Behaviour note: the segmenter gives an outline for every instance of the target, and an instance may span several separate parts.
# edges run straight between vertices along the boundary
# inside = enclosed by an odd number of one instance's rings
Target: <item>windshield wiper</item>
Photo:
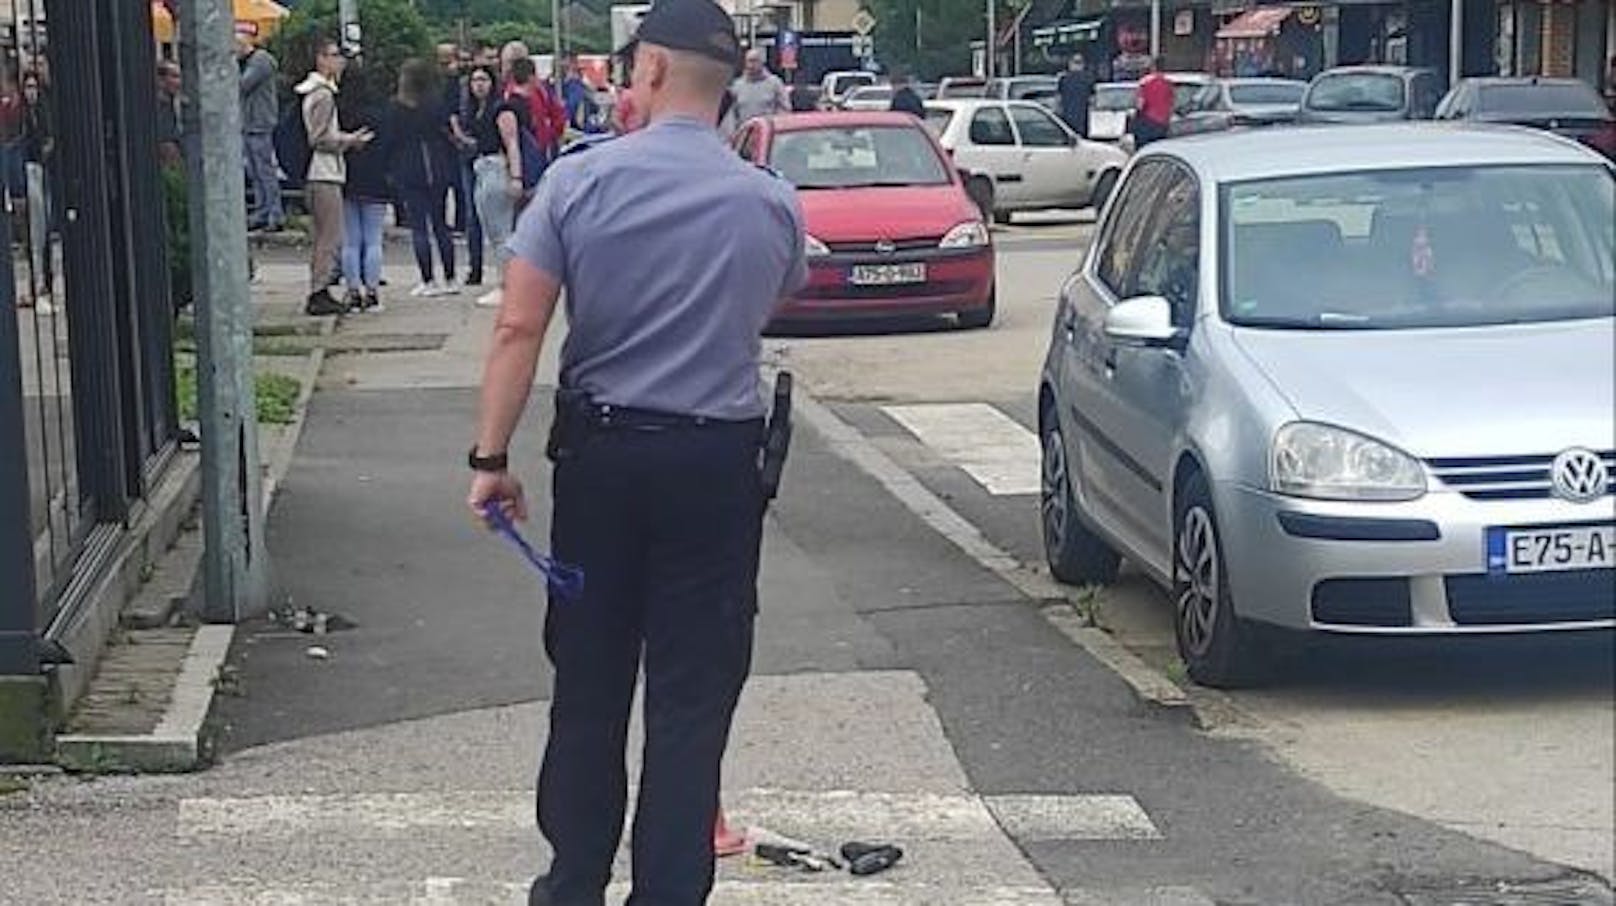
[[[1302,318],[1271,316],[1241,316],[1232,322],[1239,326],[1294,330],[1365,330],[1380,329],[1381,325],[1374,324],[1368,316],[1331,312],[1325,312],[1310,317]]]

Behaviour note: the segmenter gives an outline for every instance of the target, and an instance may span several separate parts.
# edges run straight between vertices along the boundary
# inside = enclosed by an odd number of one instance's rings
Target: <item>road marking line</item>
[[[1161,840],[1162,835],[1135,798],[1127,795],[1096,795],[1078,796],[1056,795],[998,795],[986,797],[986,804],[1004,830],[1018,840],[1041,841],[1068,840]]]
[[[1161,839],[1152,821],[1132,796],[1111,794],[987,796],[865,792],[849,790],[813,791],[751,789],[726,792],[726,805],[733,824],[779,829],[813,837],[818,827],[828,836],[851,839],[862,835],[913,841],[976,841],[1003,838],[1004,830],[1042,840],[1130,840]],[[412,836],[424,829],[529,833],[533,820],[533,792],[522,790],[417,792],[190,798],[179,801],[176,836],[197,839],[229,836],[276,837],[321,835]]]
[[[985,403],[959,403],[953,404],[890,405],[882,407],[885,412],[933,450],[969,474],[991,494],[998,496],[1038,494],[1040,490],[1040,445],[1036,435],[994,407]]]
[[[1185,708],[1196,714],[1194,702],[1169,678],[1101,632],[1073,632],[1068,620],[1056,620],[1055,613],[1075,615],[1070,604],[1075,591],[1054,581],[1047,573],[1030,568],[988,540],[978,529],[858,431],[810,395],[799,391],[795,408],[804,422],[813,428],[833,452],[861,468],[920,519],[989,570],[1034,601],[1057,601],[1065,604],[1043,608],[1043,614],[1057,628],[1119,675],[1143,701],[1167,708]]]

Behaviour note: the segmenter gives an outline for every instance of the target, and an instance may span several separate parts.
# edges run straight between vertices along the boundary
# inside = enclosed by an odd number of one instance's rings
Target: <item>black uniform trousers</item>
[[[623,830],[627,792],[625,753],[631,704],[643,654],[645,747],[632,840],[634,890],[628,906],[700,906],[714,885],[713,831],[719,804],[720,766],[737,700],[750,668],[764,502],[757,467],[762,422],[638,423],[626,417],[621,424],[592,429],[560,458],[554,473],[552,542],[556,558],[583,567],[586,587],[580,600],[550,600],[545,626],[545,648],[556,672],[548,741],[539,780],[538,822],[555,855],[548,874],[535,881],[530,901],[547,906],[601,906]]]

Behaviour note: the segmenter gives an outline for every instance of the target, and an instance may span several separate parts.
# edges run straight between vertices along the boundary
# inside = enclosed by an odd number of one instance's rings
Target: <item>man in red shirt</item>
[[[1165,63],[1161,57],[1152,58],[1149,73],[1139,82],[1137,107],[1132,128],[1136,150],[1168,136],[1174,109],[1174,87],[1163,73]]]
[[[549,83],[539,82],[527,94],[530,118],[538,145],[548,158],[553,158],[558,150],[567,126],[566,109]],[[510,70],[511,63],[516,59],[530,57],[530,53],[524,42],[512,41],[504,46],[500,54],[503,97],[509,99],[514,93]]]

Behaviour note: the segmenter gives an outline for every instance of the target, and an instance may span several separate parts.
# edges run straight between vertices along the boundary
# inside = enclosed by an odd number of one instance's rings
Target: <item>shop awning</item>
[[[1269,37],[1277,34],[1284,20],[1290,16],[1293,11],[1291,7],[1257,7],[1241,14],[1216,32],[1217,39],[1257,39]]]
[[[289,13],[287,8],[270,0],[232,0],[236,30],[260,42],[269,36]],[[159,43],[172,43],[175,39],[175,19],[167,4],[161,0],[156,0],[151,4],[154,36]]]

